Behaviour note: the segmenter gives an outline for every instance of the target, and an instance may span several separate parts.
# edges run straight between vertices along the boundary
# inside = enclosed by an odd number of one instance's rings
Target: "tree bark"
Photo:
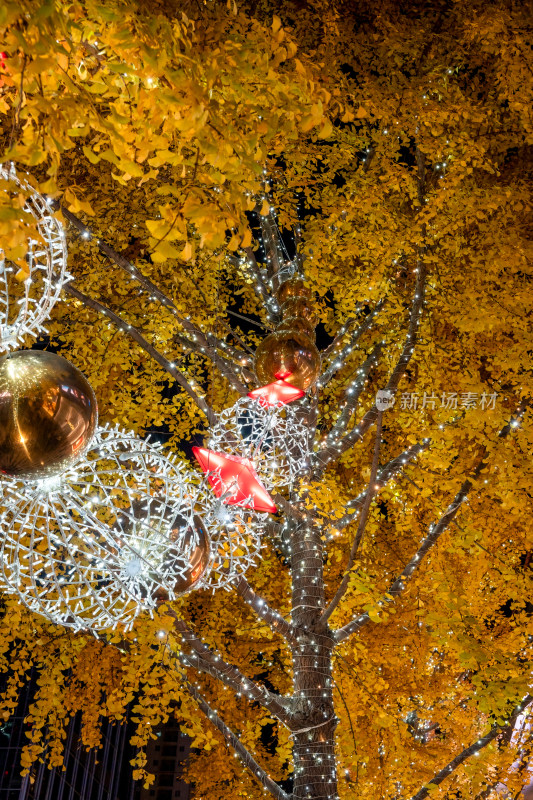
[[[321,621],[325,600],[323,573],[323,543],[318,525],[294,521],[291,536],[292,606],[292,623],[300,632],[297,644],[292,650],[294,677],[294,698],[295,718],[292,727],[294,767],[293,798],[337,798],[337,784],[335,764],[335,731],[337,724],[333,700],[333,687],[331,675],[334,641],[328,626]]]

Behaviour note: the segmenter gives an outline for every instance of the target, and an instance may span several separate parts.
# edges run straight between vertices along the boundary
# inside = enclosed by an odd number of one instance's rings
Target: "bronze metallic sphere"
[[[281,323],[276,327],[276,332],[283,331],[294,330],[308,336],[314,342],[316,337],[314,325],[305,318],[297,317],[292,317],[287,319],[283,319]]]
[[[0,359],[0,474],[31,480],[58,476],[79,459],[89,447],[97,422],[97,404],[95,395],[85,376],[75,367],[59,355],[46,351],[22,350]]]
[[[291,297],[285,301],[281,307],[281,313],[284,319],[295,317],[301,317],[309,321],[314,328],[318,322],[318,317],[315,310],[308,298],[302,297]]]
[[[291,297],[310,297],[310,289],[306,288],[302,278],[297,277],[293,277],[280,285],[277,294],[279,303],[283,304]]]
[[[186,542],[190,542],[190,538],[194,536],[197,542],[197,544],[193,551],[187,568],[184,573],[177,578],[174,587],[174,594],[177,596],[183,595],[194,589],[204,574],[210,559],[210,541],[204,525],[199,516],[194,516],[194,530],[191,526],[185,536]],[[158,602],[165,602],[168,598],[168,593],[161,587],[155,592],[155,597]],[[170,540],[175,540],[182,536],[182,532],[177,529],[170,533]]]
[[[291,372],[290,383],[304,391],[316,381],[320,371],[320,356],[317,348],[308,335],[297,330],[278,330],[265,338],[257,348],[255,360],[255,368],[259,381],[263,384],[267,384],[275,380],[276,372]]]

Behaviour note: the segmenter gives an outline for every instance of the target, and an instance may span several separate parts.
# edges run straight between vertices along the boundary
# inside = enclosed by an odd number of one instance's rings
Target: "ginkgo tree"
[[[61,0],[8,0],[1,6],[2,54],[0,62],[2,162],[12,162],[53,203],[67,228],[71,280],[50,322],[49,343],[86,373],[98,397],[100,418],[140,433],[159,433],[169,450],[187,458],[222,411],[257,385],[253,353],[280,321],[276,292],[290,269],[305,278],[318,318],[321,373],[298,407],[312,445],[296,486],[274,497],[278,510],[265,527],[261,560],[227,592],[197,591],[139,618],[132,632],[72,633],[39,618],[6,594],[1,627],[1,664],[8,678],[1,709],[8,720],[32,668],[39,672],[22,766],[27,771],[39,758],[60,766],[68,720],[82,713],[84,747],[99,746],[101,719],[121,722],[129,709],[136,724],[136,777],[148,782],[144,750],[156,727],[174,714],[197,748],[188,768],[197,798],[272,794],[275,798],[393,798],[517,796],[528,778],[532,744],[526,717],[531,704],[531,418],[530,401],[532,294],[528,220],[533,142],[529,9],[510,0],[435,2],[281,0],[277,2],[65,2]],[[0,231],[5,257],[23,267],[30,225],[23,215],[24,194],[0,194]],[[379,390],[387,390],[394,404],[375,404]]]

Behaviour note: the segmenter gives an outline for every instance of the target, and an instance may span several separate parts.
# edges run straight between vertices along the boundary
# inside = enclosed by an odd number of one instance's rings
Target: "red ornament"
[[[251,461],[235,456],[218,453],[205,448],[193,447],[193,453],[199,463],[217,497],[223,497],[224,503],[230,505],[237,505],[259,511],[275,513],[277,509],[270,496],[259,480]]]
[[[292,374],[291,372],[278,372],[275,376],[278,380],[252,391],[248,393],[248,396],[257,400],[262,406],[271,407],[287,404],[304,396],[305,392],[292,385],[288,380]]]

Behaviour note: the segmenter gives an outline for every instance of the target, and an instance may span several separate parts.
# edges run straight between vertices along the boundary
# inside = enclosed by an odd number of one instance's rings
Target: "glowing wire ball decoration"
[[[65,233],[62,225],[52,214],[47,201],[25,181],[17,177],[14,167],[0,166],[0,180],[14,184],[14,190],[28,195],[23,211],[32,215],[36,221],[40,240],[29,239],[25,265],[20,268],[5,259],[3,252],[0,248],[0,354],[16,348],[27,335],[36,337],[45,330],[44,325],[59,298],[63,285],[73,277],[67,273],[67,253]]]
[[[151,611],[158,603],[158,592],[163,590],[169,599],[200,585],[212,557],[201,559],[201,571],[193,575],[190,566],[201,540],[194,519],[203,502],[204,488],[184,465],[165,454],[156,445],[116,428],[100,428],[84,461],[57,478],[36,482],[29,488],[13,480],[2,481],[4,494],[0,525],[3,535],[0,544],[0,580],[7,591],[16,594],[29,609],[56,623],[76,629],[100,630],[119,626],[129,629],[140,611]]]
[[[203,587],[213,590],[222,589],[230,590],[236,578],[244,574],[257,563],[261,549],[264,545],[264,527],[270,517],[269,513],[262,514],[240,506],[226,505],[223,499],[218,499],[211,493],[211,502],[206,504],[202,517],[211,540],[211,564],[203,580]]]
[[[231,407],[221,411],[217,425],[211,428],[206,446],[216,452],[234,456],[239,456],[250,461],[264,486],[270,492],[285,488],[291,488],[309,467],[312,444],[310,440],[309,428],[302,419],[301,410],[297,406],[289,405],[268,406],[253,398],[245,397],[240,399]]]

